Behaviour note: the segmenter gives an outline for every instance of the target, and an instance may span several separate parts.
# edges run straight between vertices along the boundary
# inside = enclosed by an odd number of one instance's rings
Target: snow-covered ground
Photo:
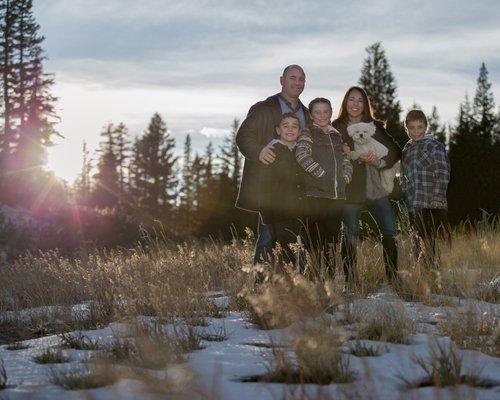
[[[414,361],[415,356],[428,357],[430,346],[434,342],[437,322],[451,311],[451,307],[432,307],[414,302],[405,302],[405,306],[410,317],[417,325],[417,333],[412,336],[409,345],[363,341],[371,345],[381,346],[385,351],[378,357],[359,357],[346,354],[356,377],[353,383],[322,386],[321,390],[329,392],[335,399],[346,393],[353,399],[466,399],[489,400],[500,399],[500,385],[487,389],[460,385],[439,389],[432,387],[406,389],[401,377],[411,380],[423,378],[424,372]],[[274,383],[242,383],[239,378],[253,375],[264,374],[271,358],[271,350],[262,345],[272,343],[286,343],[290,333],[289,329],[263,331],[248,323],[240,312],[230,312],[223,318],[207,318],[210,326],[195,328],[200,332],[212,333],[225,331],[229,335],[226,341],[202,341],[205,348],[188,354],[186,367],[194,374],[196,383],[211,393],[213,399],[241,400],[252,399],[281,399],[284,389],[288,390],[293,386]],[[0,392],[0,399],[103,399],[137,399],[148,398],[139,381],[124,378],[112,385],[90,390],[68,391],[52,383],[51,369],[64,370],[84,365],[83,361],[92,355],[92,351],[64,349],[63,353],[70,358],[70,362],[62,364],[37,364],[32,358],[48,347],[60,345],[60,338],[56,335],[22,342],[29,348],[8,351],[7,346],[0,346],[0,352],[8,377],[8,387]],[[463,372],[471,372],[490,382],[500,383],[500,359],[475,351],[461,350],[457,353],[463,358]],[[379,308],[401,301],[389,293],[380,292],[367,299],[353,301],[352,307]],[[87,336],[102,343],[110,342],[115,334],[126,327],[124,323],[112,323],[107,328],[82,332]],[[498,319],[500,315],[500,305],[481,302],[461,301],[458,306],[453,307],[453,312],[463,311],[472,305],[493,314]],[[227,297],[218,297],[213,300],[223,307],[227,302]],[[320,387],[315,385],[305,385],[311,395]],[[449,344],[449,338],[438,337],[440,344]],[[85,310],[84,305],[76,307],[74,311]],[[331,317],[340,319],[340,314]],[[350,346],[348,341],[343,347]]]

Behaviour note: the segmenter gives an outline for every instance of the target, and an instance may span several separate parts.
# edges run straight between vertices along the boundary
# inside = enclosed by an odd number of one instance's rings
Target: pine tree
[[[486,137],[491,140],[493,135],[494,126],[496,121],[495,112],[494,96],[491,88],[491,84],[488,79],[488,72],[484,62],[481,65],[479,75],[477,81],[477,88],[473,103],[474,118],[477,124],[477,128],[479,131],[479,135]]]
[[[58,134],[54,128],[57,118],[54,107],[55,98],[50,92],[50,88],[55,83],[52,75],[44,73],[42,63],[45,58],[41,47],[44,37],[38,34],[39,27],[34,18],[32,8],[32,0],[18,0],[14,1],[2,1],[0,8],[5,11],[4,18],[4,39],[2,46],[4,75],[4,101],[3,106],[6,131],[3,137],[7,139],[4,150],[8,147],[15,152],[15,162],[14,168],[23,169],[41,165],[46,161],[46,147],[52,145],[52,137]]]
[[[11,143],[13,143],[14,128],[12,120],[15,107],[15,100],[13,90],[18,81],[14,72],[14,66],[15,62],[14,55],[14,28],[16,17],[14,10],[14,1],[0,1],[0,27],[2,32],[2,36],[0,42],[0,56],[2,61],[0,65],[2,82],[1,89],[2,96],[1,111],[3,122],[3,130],[1,140],[2,171],[7,171],[11,150]]]
[[[184,145],[184,153],[183,158],[181,186],[179,195],[180,199],[178,217],[179,233],[182,235],[191,234],[196,230],[195,223],[195,195],[196,197],[192,155],[191,136],[187,133]]]
[[[89,203],[91,190],[91,179],[92,161],[90,157],[90,153],[86,141],[83,141],[82,150],[83,159],[81,172],[75,181],[74,190],[76,197],[77,202],[81,204],[87,205]]]
[[[194,186],[192,168],[193,165],[192,160],[192,155],[191,136],[187,133],[184,145],[184,152],[182,170],[182,177],[180,193],[180,206],[184,208],[188,212],[192,212],[194,205]]]
[[[446,129],[445,125],[441,123],[439,114],[437,110],[436,106],[433,106],[431,115],[428,118],[428,131],[433,135],[435,139],[446,145],[447,145]]]
[[[494,99],[491,90],[491,85],[488,81],[486,68],[483,62],[480,69],[475,96],[472,105],[467,96],[460,107],[457,125],[453,128],[450,143],[450,159],[452,171],[452,178],[449,191],[450,209],[450,214],[455,221],[462,220],[467,217],[473,220],[481,219],[483,211],[490,213],[498,213],[500,209],[498,198],[500,198],[500,173],[496,166],[500,161],[500,148],[493,140],[496,121],[494,113]]]
[[[230,179],[235,192],[236,192],[239,183],[241,172],[241,168],[242,160],[236,142],[236,136],[239,126],[239,120],[234,118],[230,135],[224,139],[224,141],[220,149],[221,152],[219,157],[221,161],[221,173],[228,176]]]
[[[100,143],[99,154],[99,159],[97,167],[97,172],[94,176],[95,184],[95,190],[93,194],[93,203],[99,207],[113,207],[118,205],[120,196],[119,184],[118,161],[116,151],[115,133],[113,124],[109,123],[104,128],[100,135],[105,139]]]
[[[205,182],[210,182],[213,178],[213,157],[214,151],[212,142],[209,142],[205,150],[204,159],[204,178]]]
[[[126,176],[128,161],[130,157],[131,147],[130,148],[131,143],[129,139],[128,130],[122,121],[114,130],[115,152],[117,160],[118,165],[119,185],[120,199],[123,203],[127,194],[126,186],[127,186]]]
[[[492,140],[494,144],[496,144],[500,145],[500,105],[499,107],[496,116],[496,120],[493,137]]]
[[[38,197],[38,183],[44,179],[45,173],[41,168],[46,161],[46,148],[52,145],[52,138],[56,135],[55,124],[58,120],[54,106],[55,98],[49,91],[54,82],[53,75],[44,73],[42,64],[45,59],[41,45],[44,39],[38,32],[39,28],[33,15],[32,0],[0,0],[0,26],[2,30],[0,41],[0,56],[2,60],[0,77],[2,81],[1,85],[2,99],[0,105],[3,124],[0,140],[0,166],[5,175],[11,179],[2,179],[2,195],[10,194],[10,201],[14,201],[17,205],[25,203],[27,199]]]
[[[217,221],[217,217],[215,211],[218,203],[219,191],[219,179],[213,172],[214,152],[212,143],[210,141],[205,150],[204,156],[200,158],[200,163],[199,168],[193,161],[193,174],[200,174],[199,185],[196,191],[197,219],[199,223],[198,233],[203,236],[207,236],[216,233],[220,227],[220,221]],[[202,169],[198,172],[198,168]]]
[[[133,156],[130,167],[131,171],[131,180],[133,197],[137,205],[142,211],[141,217],[148,220],[159,218],[163,220],[172,219],[171,211],[173,210],[176,195],[175,191],[178,183],[176,167],[177,158],[174,154],[175,141],[168,133],[165,123],[159,114],[155,113],[142,137],[136,139],[134,145]]]
[[[397,99],[397,88],[395,79],[390,69],[389,62],[382,46],[381,42],[377,42],[366,48],[367,56],[364,61],[359,80],[359,85],[365,89],[370,99],[374,112],[376,118],[387,122],[387,132],[393,136],[400,146],[407,142],[407,138],[400,120],[400,116],[402,109],[400,103]]]

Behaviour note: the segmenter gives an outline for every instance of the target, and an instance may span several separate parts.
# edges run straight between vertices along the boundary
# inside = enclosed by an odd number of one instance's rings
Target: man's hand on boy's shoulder
[[[271,145],[266,145],[261,151],[259,155],[259,159],[264,165],[268,165],[272,164],[275,160],[276,156],[273,150],[275,148]]]

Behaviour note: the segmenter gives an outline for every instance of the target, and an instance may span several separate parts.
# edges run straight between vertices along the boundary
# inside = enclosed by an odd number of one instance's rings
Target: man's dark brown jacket
[[[261,211],[262,188],[266,183],[265,165],[259,161],[259,155],[261,151],[272,139],[276,138],[276,128],[281,118],[282,113],[279,101],[279,93],[268,98],[253,105],[250,109],[245,119],[241,125],[237,133],[236,140],[238,148],[245,158],[243,172],[238,195],[236,202],[236,207],[252,211]],[[308,110],[302,105],[308,126],[310,121]]]

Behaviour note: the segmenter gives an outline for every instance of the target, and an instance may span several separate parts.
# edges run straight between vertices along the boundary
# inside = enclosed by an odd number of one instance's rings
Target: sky
[[[49,152],[48,168],[71,183],[81,169],[83,140],[93,149],[97,148],[102,127],[107,123],[125,123],[132,138],[142,134],[153,114],[159,111],[181,152],[186,133],[191,133],[194,150],[202,153],[210,140],[219,146],[235,118],[242,120],[253,103],[280,91],[279,77],[286,64],[301,64],[306,72],[306,87],[301,97],[305,104],[317,96],[330,98],[335,114],[346,89],[358,81],[366,47],[377,41],[382,42],[398,86],[398,97],[405,111],[415,102],[429,113],[434,104],[444,122],[453,123],[466,92],[473,97],[481,61],[486,63],[497,106],[500,101],[500,7],[499,1],[393,0],[359,1],[353,0],[281,1],[246,0],[193,1],[145,0],[36,0],[34,4],[34,14],[45,40],[42,45],[46,53],[45,71],[56,74],[52,92],[59,98],[56,105],[61,121],[56,127],[63,136]]]

